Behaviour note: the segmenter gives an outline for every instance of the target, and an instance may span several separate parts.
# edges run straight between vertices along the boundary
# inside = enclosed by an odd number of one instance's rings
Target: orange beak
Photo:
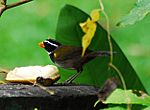
[[[45,46],[43,42],[40,42],[38,45],[43,48],[45,48]]]

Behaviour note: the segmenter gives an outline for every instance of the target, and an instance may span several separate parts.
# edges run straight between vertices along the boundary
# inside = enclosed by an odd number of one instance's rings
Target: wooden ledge
[[[3,110],[13,110],[11,109],[20,110],[35,110],[33,109],[42,110],[94,110],[94,104],[97,100],[97,96],[98,88],[94,87],[95,86],[81,85],[71,85],[67,86],[61,85],[55,85],[47,87],[43,87],[47,89],[46,90],[39,88],[41,87],[31,85],[19,84],[1,84],[0,87],[0,108],[3,108]],[[52,95],[46,91],[49,90],[50,90],[54,91],[54,94]]]

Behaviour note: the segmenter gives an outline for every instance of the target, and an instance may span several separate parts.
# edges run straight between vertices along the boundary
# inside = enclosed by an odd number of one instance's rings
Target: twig
[[[109,44],[110,48],[109,46],[110,50],[110,64],[112,64],[113,60],[113,48],[110,35],[110,30],[109,23],[109,19],[104,9],[104,7],[102,1],[103,0],[99,0],[99,3],[101,10],[105,17],[106,21],[106,26],[107,36]]]
[[[6,6],[4,5],[3,4],[0,8],[0,17],[5,10],[6,10]]]
[[[9,9],[23,4],[29,2],[34,1],[32,0],[23,0],[19,2],[18,2],[8,5],[7,5],[6,9]]]
[[[120,70],[113,64],[113,46],[111,40],[110,32],[109,23],[109,19],[106,12],[105,13],[104,6],[102,0],[99,0],[100,7],[102,12],[104,15],[106,20],[106,24],[107,36],[110,49],[110,58],[109,67],[110,67],[114,70],[116,71],[120,78],[123,86],[124,90],[127,90],[126,84],[122,74]],[[130,100],[127,94],[125,94],[125,97],[128,99],[127,110],[131,110],[130,101]]]
[[[118,74],[122,83],[124,90],[127,90],[126,84],[121,72],[120,71],[116,66],[111,63],[108,65],[115,70]]]
[[[104,15],[106,19],[106,23],[107,27],[106,26],[107,30],[106,28],[107,32],[108,41],[110,48],[110,59],[109,66],[117,72],[120,78],[123,85],[124,90],[126,90],[127,86],[126,88],[126,84],[123,77],[121,72],[119,70],[113,63],[113,48],[111,40],[110,32],[109,25],[109,19],[104,9],[104,7],[102,1],[103,0],[99,0],[100,7],[102,12]]]
[[[1,4],[2,6],[0,8],[0,17],[2,15],[5,10],[6,12],[6,10],[14,7],[19,6],[26,3],[33,1],[34,0],[22,0],[18,2],[17,2],[7,5],[7,0],[1,0]]]
[[[4,5],[6,5],[7,0],[1,0],[1,4]]]

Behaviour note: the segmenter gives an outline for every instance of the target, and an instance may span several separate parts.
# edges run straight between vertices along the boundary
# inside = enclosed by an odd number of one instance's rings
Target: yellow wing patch
[[[54,52],[54,57],[57,58],[57,54],[55,53]]]

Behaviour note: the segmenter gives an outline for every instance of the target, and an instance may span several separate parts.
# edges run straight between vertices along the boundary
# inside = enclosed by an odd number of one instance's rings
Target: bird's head
[[[39,46],[43,48],[50,54],[61,45],[60,43],[54,40],[49,38],[49,39],[44,40],[44,41],[39,43]]]

